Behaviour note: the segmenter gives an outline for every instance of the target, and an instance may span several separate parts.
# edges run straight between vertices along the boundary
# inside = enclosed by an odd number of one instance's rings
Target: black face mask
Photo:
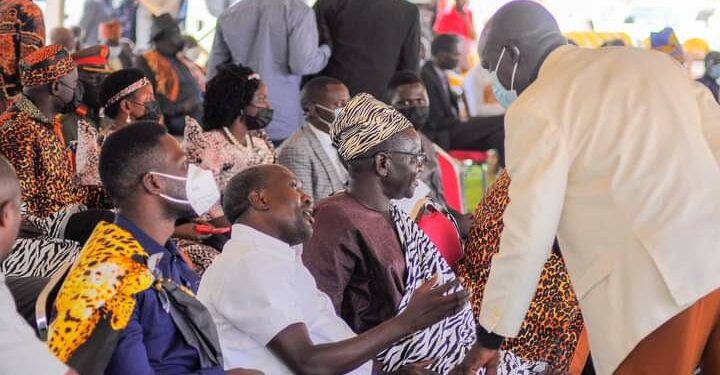
[[[413,124],[414,128],[418,130],[422,130],[426,125],[428,121],[429,117],[429,106],[418,106],[414,107],[410,107],[397,110],[404,116]]]
[[[66,102],[63,106],[59,111],[60,114],[66,114],[73,113],[77,107],[81,105],[83,96],[84,96],[84,91],[83,86],[79,81],[73,90],[73,96],[70,101]],[[60,84],[64,85],[64,86],[69,88],[69,86],[61,81],[60,80]],[[59,99],[63,101],[61,97]]]
[[[273,118],[274,110],[267,108],[260,108],[256,107],[256,115],[251,117],[246,115],[245,119],[246,125],[248,130],[259,130],[264,128],[269,125]]]
[[[86,83],[81,82],[77,85],[82,85],[84,93],[82,96],[82,101],[86,106],[95,111],[98,111],[100,107],[99,100],[99,89],[97,86]]]
[[[155,121],[159,121],[162,115],[159,103],[155,100],[143,103],[144,109],[144,114],[135,120],[142,121],[146,120]]]

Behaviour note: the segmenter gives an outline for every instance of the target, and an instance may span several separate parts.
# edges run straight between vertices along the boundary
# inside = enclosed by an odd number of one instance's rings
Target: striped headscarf
[[[331,127],[330,134],[333,144],[342,158],[347,161],[352,160],[365,153],[403,130],[413,127],[412,123],[392,107],[379,101],[369,94],[361,93],[352,98],[336,118]]]

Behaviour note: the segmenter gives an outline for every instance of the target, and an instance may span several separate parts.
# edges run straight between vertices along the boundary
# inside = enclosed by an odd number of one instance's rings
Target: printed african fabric
[[[77,357],[94,356],[98,367],[104,368],[109,361],[121,332],[127,325],[135,308],[136,301],[134,295],[150,288],[153,283],[153,274],[146,264],[148,255],[137,241],[129,232],[117,225],[100,221],[62,285],[55,303],[57,314],[50,327],[48,343],[51,352],[65,363],[87,363],[87,359]]]
[[[557,251],[554,251],[546,263],[535,295],[518,337],[505,340],[502,348],[526,360],[543,361],[548,363],[553,369],[568,370],[573,359],[584,327],[583,320],[563,259]],[[463,281],[465,287],[471,291],[471,303],[475,316],[479,316],[485,286],[489,276],[493,256],[498,252],[503,226],[502,216],[509,202],[508,189],[511,181],[507,173],[503,172],[490,188],[476,210],[473,224],[466,247],[464,258],[459,262],[457,274]]]
[[[42,47],[45,42],[45,30],[42,10],[30,0],[1,0],[0,5],[0,57],[0,102],[5,98],[10,98],[18,94],[21,90],[18,66],[21,59],[32,52]],[[1,103],[0,109],[4,109]]]
[[[26,97],[21,95],[17,101],[4,113],[0,117],[0,154],[4,155],[15,168],[20,183],[22,200],[27,206],[29,214],[40,217],[49,217],[65,207],[80,203],[93,207],[103,207],[107,205],[105,193],[101,187],[83,187],[76,184],[70,160],[63,145],[54,132],[54,124]]]
[[[476,340],[476,323],[469,303],[460,312],[425,329],[405,337],[378,355],[377,360],[382,363],[384,371],[394,371],[405,365],[431,359],[435,361],[429,368],[441,374],[446,374],[461,362]],[[419,227],[403,212],[392,204],[390,211],[401,245],[405,251],[407,274],[406,287],[398,311],[402,312],[408,305],[415,290],[426,280],[438,273],[438,283],[445,283],[456,279],[454,274],[435,246]],[[540,373],[545,370],[545,364],[540,362],[527,362],[506,351],[502,358],[499,374],[531,374]]]
[[[10,253],[0,264],[0,271],[7,276],[18,277],[51,277],[66,264],[74,262],[81,250],[81,244],[74,240],[64,239],[65,230],[69,220],[74,214],[86,210],[86,206],[76,205],[64,208],[51,217],[45,218],[23,215],[25,220],[38,230],[38,236],[26,237],[21,235],[14,243]],[[24,203],[21,212],[27,209]]]

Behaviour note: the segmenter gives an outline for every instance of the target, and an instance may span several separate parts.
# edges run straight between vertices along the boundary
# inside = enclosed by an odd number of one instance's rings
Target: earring
[[[126,118],[126,124],[128,124],[132,123],[132,121],[129,114],[128,115]]]

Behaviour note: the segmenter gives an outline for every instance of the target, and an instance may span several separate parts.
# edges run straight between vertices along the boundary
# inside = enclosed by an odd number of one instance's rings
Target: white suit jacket
[[[506,114],[506,164],[512,183],[509,190],[510,202],[503,217],[505,225],[498,255],[494,258],[483,302],[480,322],[487,330],[506,336],[517,336],[556,233],[588,330],[594,363],[599,374],[611,374],[641,340],[675,315],[720,286],[720,109],[708,90],[687,77],[685,70],[670,57],[657,52],[630,48],[582,49],[565,45],[551,53],[540,69],[538,78],[516,101]]]

